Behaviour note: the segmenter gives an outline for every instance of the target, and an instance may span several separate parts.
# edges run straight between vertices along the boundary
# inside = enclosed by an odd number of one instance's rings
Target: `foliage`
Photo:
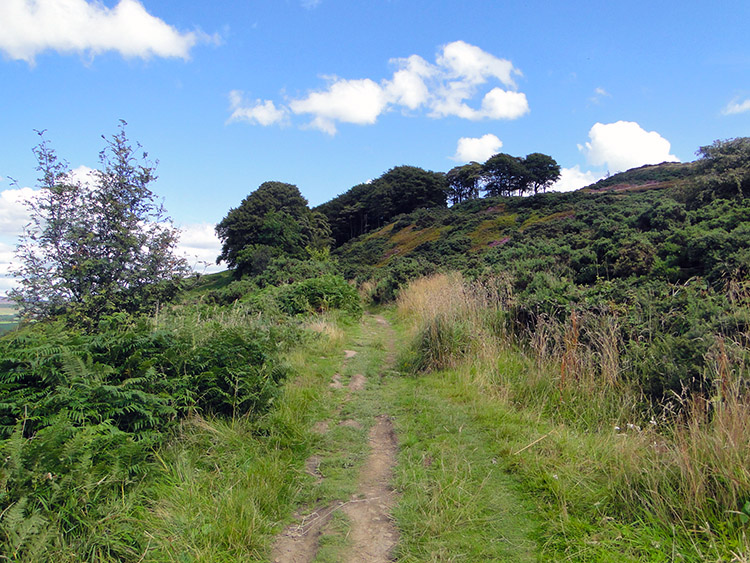
[[[237,278],[245,274],[261,274],[273,259],[279,257],[305,258],[308,247],[318,250],[329,245],[330,230],[324,216],[309,209],[306,201],[296,186],[279,182],[265,182],[243,200],[239,207],[231,209],[216,227],[216,231],[222,242],[222,251],[216,262],[224,260],[234,271]]]
[[[608,312],[617,316],[620,336],[625,344],[617,355],[627,377],[642,386],[649,399],[657,401],[676,392],[708,392],[715,383],[707,372],[706,355],[719,338],[742,341],[747,328],[747,282],[750,271],[750,204],[733,189],[726,192],[703,191],[711,197],[686,197],[697,186],[708,186],[721,166],[702,161],[690,166],[664,165],[630,172],[648,187],[647,170],[674,180],[691,171],[682,183],[669,188],[617,192],[601,191],[539,194],[535,196],[470,199],[438,213],[421,211],[399,217],[397,221],[363,238],[351,241],[334,252],[347,275],[361,282],[368,281],[368,293],[375,302],[393,300],[407,281],[435,271],[461,270],[469,279],[501,273],[509,277],[513,299],[507,310],[509,325],[519,339],[526,341],[543,319],[568,320],[573,312],[583,318]],[[745,159],[739,156],[722,175],[740,174]],[[720,144],[711,158],[721,160],[723,151],[736,156],[733,147]],[[430,233],[430,238],[413,245],[423,233]]]
[[[698,180],[698,187],[701,193],[707,193],[712,197],[745,197],[750,187],[750,137],[741,137],[728,140],[717,140],[713,144],[701,147],[698,151],[699,159],[698,163],[699,169],[703,174]]]
[[[145,151],[140,158],[125,135],[125,122],[121,122],[120,131],[107,140],[100,157],[100,170],[93,173],[90,185],[85,185],[72,177],[69,167],[44,140],[34,149],[38,164],[40,194],[29,203],[31,223],[21,239],[17,252],[20,265],[14,273],[20,278],[20,288],[11,291],[11,297],[18,303],[21,315],[29,319],[43,319],[66,312],[71,321],[92,325],[105,315],[122,310],[133,312],[145,310],[174,295],[176,281],[186,270],[186,262],[172,255],[179,236],[148,186],[156,179],[154,165],[148,161]]]
[[[534,195],[540,191],[544,191],[560,177],[560,167],[552,157],[541,153],[531,153],[524,158],[516,157],[503,153],[499,153],[489,158],[482,167],[482,179],[488,196],[511,195],[516,193],[520,195],[533,190]]]
[[[452,204],[458,204],[466,200],[479,197],[480,188],[483,178],[483,169],[482,165],[476,162],[472,162],[465,165],[455,167],[446,173],[446,179],[449,186],[448,196]]]
[[[445,175],[410,166],[400,166],[391,169],[370,183],[355,186],[343,194],[315,208],[327,217],[337,247],[355,237],[381,227],[400,214],[409,213],[420,208],[445,207],[447,187]]]
[[[424,401],[410,411],[407,425],[431,409],[441,412],[462,406],[451,419],[468,414],[477,418],[460,421],[465,434],[484,426],[499,446],[497,461],[522,478],[525,487],[549,514],[541,549],[548,560],[585,549],[593,560],[621,558],[628,552],[640,561],[647,553],[661,554],[665,545],[685,560],[725,560],[748,550],[746,504],[750,494],[750,472],[745,461],[750,453],[750,397],[747,386],[750,364],[747,301],[735,304],[746,325],[730,339],[718,333],[716,319],[721,317],[720,296],[706,294],[705,282],[686,283],[672,302],[654,297],[659,284],[648,284],[652,295],[646,312],[633,302],[630,312],[610,301],[593,307],[569,310],[565,316],[539,315],[522,340],[503,330],[513,318],[514,299],[506,279],[468,281],[455,273],[414,280],[398,295],[398,315],[411,325],[401,365],[419,373],[403,402]],[[685,389],[663,395],[659,404],[643,404],[643,385],[656,380],[653,374],[700,364],[693,375],[707,382],[699,394]],[[634,347],[652,352],[652,361],[634,360],[627,350]],[[633,381],[629,372],[633,364],[643,367],[644,381]],[[650,331],[628,338],[629,331],[642,329],[646,324]],[[437,389],[443,389],[443,403],[435,407]],[[684,340],[674,347],[675,334],[685,334]],[[644,300],[649,294],[637,292],[630,298]],[[653,319],[636,321],[638,314],[648,314]],[[624,289],[609,287],[611,297]],[[734,291],[732,299],[748,299]],[[431,453],[438,460],[444,448]],[[451,508],[441,508],[440,514],[451,514]],[[505,290],[488,294],[488,287]],[[705,327],[693,322],[702,317]],[[674,356],[679,349],[687,358]]]
[[[326,274],[320,276],[307,279],[279,287],[275,292],[275,297],[279,304],[282,311],[288,314],[304,314],[312,312],[323,312],[333,309],[340,309],[357,316],[361,313],[362,309],[358,292],[354,286],[346,282],[342,276]]]

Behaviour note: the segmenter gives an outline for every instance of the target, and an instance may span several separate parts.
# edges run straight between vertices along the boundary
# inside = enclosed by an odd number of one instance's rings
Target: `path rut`
[[[390,560],[391,553],[398,540],[398,530],[390,516],[390,512],[397,502],[397,494],[390,484],[398,450],[398,445],[391,418],[385,413],[380,413],[369,431],[368,443],[370,452],[358,476],[357,491],[349,501],[343,503],[339,502],[319,509],[304,517],[299,514],[297,523],[289,527],[278,537],[271,554],[271,561],[278,563],[308,563],[314,561],[322,537],[336,510],[342,510],[350,520],[349,540],[351,545],[342,560],[352,563],[384,563]],[[357,393],[365,389],[368,380],[363,374],[355,374],[350,381],[344,401],[356,400]],[[306,470],[319,481],[323,479],[318,470],[321,460],[320,456],[313,456],[306,462]],[[382,370],[389,368],[394,356],[392,352],[393,337],[388,339],[390,351]],[[344,386],[338,373],[333,376],[330,388],[339,390]],[[390,330],[388,323],[382,316],[376,316],[374,320],[381,330]],[[351,350],[344,350],[344,365],[357,354]],[[330,425],[326,422],[316,424],[316,431],[325,433]]]
[[[398,530],[390,517],[390,511],[396,504],[396,493],[390,483],[398,449],[396,437],[390,417],[381,414],[369,432],[369,443],[371,452],[360,474],[357,496],[344,506],[343,510],[351,520],[350,536],[353,544],[350,555],[346,560],[352,563],[377,563],[390,561],[390,554],[398,539]]]

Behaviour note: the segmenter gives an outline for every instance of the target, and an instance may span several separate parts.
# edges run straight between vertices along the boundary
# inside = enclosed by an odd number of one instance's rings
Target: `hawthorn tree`
[[[179,279],[187,272],[187,262],[173,253],[180,235],[149,187],[155,179],[155,164],[149,161],[147,153],[136,154],[141,148],[139,144],[132,146],[125,133],[126,122],[121,121],[119,131],[110,138],[103,136],[106,145],[99,155],[100,169],[93,172],[88,183],[74,177],[67,162],[59,159],[42,132],[38,132],[43,141],[33,149],[37,160],[39,193],[27,204],[31,219],[20,238],[16,253],[18,264],[13,271],[21,284],[9,294],[16,302],[24,319],[43,319],[67,313],[69,321],[92,325],[104,315],[119,311],[133,312],[145,310],[172,295]]]
[[[750,137],[739,137],[725,140],[716,140],[710,145],[700,147],[696,154],[700,157],[697,164],[702,175],[697,182],[700,189],[714,197],[734,197],[745,198],[750,190]]]

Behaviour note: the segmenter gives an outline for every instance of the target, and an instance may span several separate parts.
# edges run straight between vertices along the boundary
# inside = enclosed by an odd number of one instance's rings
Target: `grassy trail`
[[[491,435],[449,388],[422,378],[407,378],[393,371],[398,334],[382,316],[365,315],[360,325],[347,330],[341,366],[328,383],[329,407],[323,417],[313,425],[320,440],[305,464],[310,489],[304,505],[274,545],[270,560],[283,562],[386,561],[536,561],[534,533],[538,523],[513,480],[501,471]]]

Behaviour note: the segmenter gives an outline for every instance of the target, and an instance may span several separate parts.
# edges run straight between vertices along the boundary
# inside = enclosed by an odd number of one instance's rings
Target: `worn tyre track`
[[[398,443],[390,416],[386,413],[379,413],[369,431],[368,444],[370,452],[359,473],[356,492],[349,501],[336,503],[320,508],[305,516],[298,515],[297,522],[289,527],[278,537],[271,554],[271,561],[278,563],[308,563],[314,561],[319,548],[320,539],[324,535],[335,511],[340,510],[349,518],[351,526],[348,535],[350,546],[342,560],[353,563],[378,563],[390,561],[391,553],[398,541],[399,533],[389,514],[397,501],[397,493],[390,484],[398,452]],[[356,401],[358,394],[367,388],[367,378],[361,374],[355,374],[351,379],[342,402]],[[374,318],[377,329],[370,322],[362,328],[366,331],[392,331],[385,318],[378,316]],[[317,470],[321,460],[316,454],[306,462],[306,470],[320,481],[322,477]],[[393,339],[390,333],[387,339],[389,352],[384,365],[380,367],[381,374],[393,364]],[[344,388],[339,373],[333,375],[330,387],[334,389]],[[345,350],[344,366],[357,354],[351,350]],[[318,431],[326,432],[330,425],[326,422],[317,424]]]

